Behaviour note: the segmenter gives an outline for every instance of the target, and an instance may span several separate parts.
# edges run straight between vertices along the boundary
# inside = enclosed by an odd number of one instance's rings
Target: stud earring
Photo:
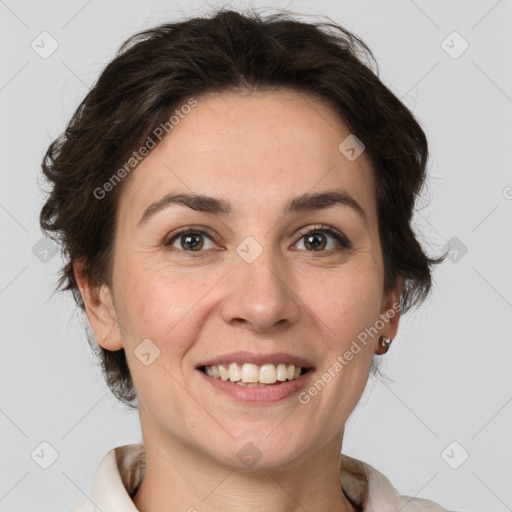
[[[381,340],[381,345],[386,348],[390,348],[389,347],[391,343],[391,339],[390,338],[382,337]]]

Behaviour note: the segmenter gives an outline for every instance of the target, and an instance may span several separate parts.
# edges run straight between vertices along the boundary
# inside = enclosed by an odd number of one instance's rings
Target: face
[[[320,100],[294,91],[204,96],[124,182],[118,209],[114,249],[112,290],[101,286],[99,307],[88,303],[88,313],[96,337],[109,351],[124,347],[137,392],[143,434],[182,444],[227,465],[241,467],[245,451],[261,455],[260,465],[283,467],[302,457],[312,457],[330,444],[341,441],[344,424],[361,397],[380,335],[393,338],[398,324],[398,314],[385,322],[379,322],[398,300],[400,289],[385,297],[383,293],[383,264],[379,238],[373,170],[364,151],[356,160],[347,158],[337,146],[351,133],[332,109]],[[206,375],[198,366],[215,360],[228,364],[245,358],[246,362],[275,362],[275,367],[298,358],[309,370],[298,379],[261,387],[245,387]],[[205,195],[218,201],[196,201],[191,205],[161,200],[169,194]],[[345,194],[341,201],[314,201],[311,196],[324,193]],[[247,351],[263,360],[229,354]],[[360,334],[373,327],[364,344]]]

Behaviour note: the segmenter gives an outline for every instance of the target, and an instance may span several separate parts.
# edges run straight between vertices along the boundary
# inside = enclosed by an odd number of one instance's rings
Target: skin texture
[[[125,349],[138,396],[140,420],[147,454],[147,475],[133,502],[143,512],[196,509],[202,511],[356,511],[342,492],[338,470],[345,423],[356,406],[367,383],[373,355],[384,353],[379,337],[395,338],[398,327],[398,311],[310,403],[303,405],[294,396],[269,405],[241,404],[206,383],[195,367],[201,361],[233,351],[244,350],[260,353],[288,352],[311,360],[317,370],[313,382],[338,359],[365,328],[369,328],[399,300],[402,281],[390,295],[383,296],[383,265],[378,229],[373,170],[365,153],[350,162],[337,147],[351,133],[328,105],[316,97],[285,89],[278,91],[204,96],[125,181],[119,204],[114,249],[112,286],[91,287],[81,276],[79,261],[74,266],[92,330],[104,349]],[[191,192],[219,197],[231,203],[234,213],[227,218],[174,205],[137,225],[146,207],[170,192]],[[354,209],[341,205],[320,210],[283,216],[283,206],[295,196],[342,188],[357,200],[367,214],[367,226]],[[163,245],[177,229],[190,226],[211,228],[215,238],[204,237],[200,256],[178,237],[169,248]],[[343,248],[331,234],[314,230],[326,247],[315,250],[297,230],[320,224],[330,225],[351,240],[352,248]],[[254,262],[246,263],[235,250],[248,235],[254,238],[264,251]],[[146,338],[159,348],[160,354],[148,367],[141,363],[133,351]],[[239,460],[236,453],[250,441],[258,448],[262,458],[250,469]]]

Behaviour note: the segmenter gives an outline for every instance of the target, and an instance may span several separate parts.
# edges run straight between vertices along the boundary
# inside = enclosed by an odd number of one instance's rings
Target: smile
[[[233,363],[228,364],[206,365],[200,368],[204,373],[210,377],[250,387],[270,385],[287,381],[296,380],[307,371],[305,368],[291,364],[280,363],[276,365],[269,363],[259,365],[248,363],[241,364]]]
[[[265,383],[259,382],[259,373],[257,382],[244,382],[242,379],[242,371],[240,371],[240,379],[232,382],[229,378],[224,381],[220,376],[220,370],[217,368],[219,372],[219,377],[215,377],[213,373],[214,369],[209,365],[209,371],[205,365],[197,369],[198,373],[207,384],[212,387],[215,392],[233,399],[239,403],[247,403],[253,405],[269,405],[283,400],[287,398],[296,397],[307,384],[315,370],[295,367],[293,371],[293,379],[281,381],[276,379],[273,383]],[[229,377],[229,370],[226,365],[222,365],[227,372]],[[297,371],[300,373],[298,377],[295,376]],[[254,368],[249,370],[254,373]],[[208,375],[208,371],[213,375]],[[262,365],[263,368],[268,365]],[[260,372],[260,368],[256,367]],[[276,367],[276,374],[278,370]]]

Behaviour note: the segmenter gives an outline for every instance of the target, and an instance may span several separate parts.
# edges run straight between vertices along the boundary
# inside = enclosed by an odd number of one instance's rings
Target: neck
[[[343,493],[339,470],[341,445],[339,438],[323,447],[320,451],[282,467],[275,467],[243,469],[223,465],[208,455],[172,438],[166,437],[164,442],[157,436],[152,435],[145,438],[146,462],[145,477],[133,499],[136,508],[141,512],[167,512],[171,510],[181,510],[189,512],[250,512],[302,512],[306,510],[322,510],[326,512],[353,512],[357,510]]]

